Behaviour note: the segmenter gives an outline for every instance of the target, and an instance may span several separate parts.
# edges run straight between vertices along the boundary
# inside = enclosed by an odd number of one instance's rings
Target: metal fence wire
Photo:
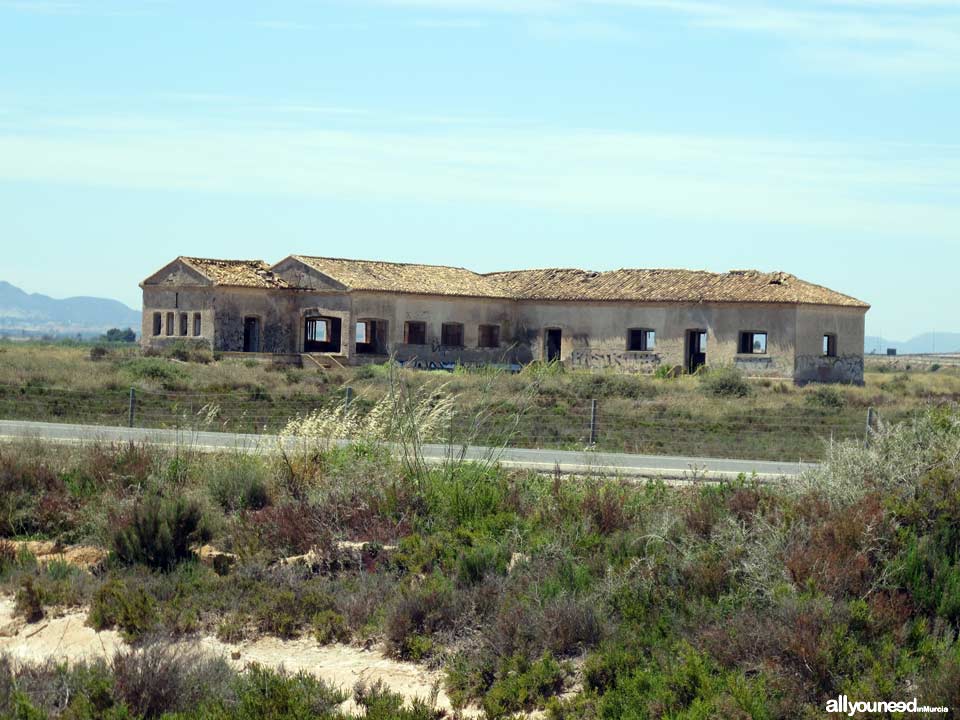
[[[598,399],[570,401],[542,398],[526,404],[503,401],[477,406],[458,406],[441,441],[463,444],[533,448],[582,449],[588,447],[625,453],[783,460],[815,460],[823,457],[830,442],[865,438],[866,429],[862,409],[795,408],[745,410],[735,407],[720,414],[702,415],[689,408],[675,408],[648,400]],[[2,418],[116,426],[197,429],[227,432],[270,433],[280,431],[292,418],[345,402],[359,403],[360,412],[373,401],[357,396],[349,388],[342,396],[291,395],[273,397],[261,390],[218,392],[150,391],[128,388],[86,390],[25,386],[0,386],[0,414]]]

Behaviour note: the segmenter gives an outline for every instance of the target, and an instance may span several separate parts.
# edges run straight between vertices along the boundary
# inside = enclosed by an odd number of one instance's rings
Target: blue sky
[[[0,276],[32,292],[112,296],[139,307],[138,281],[178,254],[277,260],[292,252],[464,265],[481,271],[542,266],[783,269],[870,301],[867,333],[906,337],[929,329],[960,330],[956,316],[960,223],[960,2],[949,0],[311,0],[178,2],[174,0],[0,0],[0,233],[5,251]]]

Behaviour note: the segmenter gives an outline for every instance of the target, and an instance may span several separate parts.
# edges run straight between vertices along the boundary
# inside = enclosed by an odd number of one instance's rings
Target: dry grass
[[[795,460],[823,457],[830,442],[863,436],[867,407],[875,407],[889,423],[905,419],[928,406],[960,401],[960,368],[897,365],[875,359],[868,361],[865,386],[797,386],[776,380],[752,380],[747,397],[720,397],[705,393],[700,377],[662,379],[605,372],[573,371],[532,366],[516,374],[487,370],[460,370],[451,374],[369,366],[326,371],[315,368],[276,367],[250,360],[224,359],[205,364],[142,356],[137,348],[111,348],[103,358],[91,359],[90,346],[0,342],[0,417],[113,424],[125,423],[129,388],[137,389],[137,424],[148,426],[194,426],[254,432],[282,430],[290,420],[340,405],[346,386],[354,389],[356,407],[365,413],[378,406],[398,383],[418,395],[440,394],[455,398],[456,411],[449,431],[457,444],[464,438],[498,446],[505,437],[515,446],[582,448],[590,442],[590,401],[597,398],[599,409],[597,445],[600,449],[657,454],[716,455]],[[475,425],[480,412],[485,417],[482,428]]]

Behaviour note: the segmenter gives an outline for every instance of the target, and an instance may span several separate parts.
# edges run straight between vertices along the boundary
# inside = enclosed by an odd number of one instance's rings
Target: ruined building
[[[265,353],[330,364],[380,363],[391,357],[417,367],[451,367],[457,363],[518,365],[536,360],[558,361],[575,368],[615,368],[650,373],[662,366],[693,372],[703,365],[733,364],[751,375],[807,381],[862,382],[866,303],[782,272],[735,271],[719,274],[700,271],[624,269],[602,273],[570,269],[539,269],[480,274],[461,268],[292,255],[271,266],[261,261],[179,257],[143,281],[143,344],[154,347],[182,339],[202,340],[219,352]]]

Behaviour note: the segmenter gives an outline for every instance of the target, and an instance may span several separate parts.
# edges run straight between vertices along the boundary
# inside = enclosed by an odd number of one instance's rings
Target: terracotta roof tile
[[[268,265],[263,260],[229,260],[187,257],[181,256],[180,260],[218,285],[227,286],[267,288],[285,288],[289,287],[288,283],[274,274]]]
[[[491,273],[486,276],[507,290],[515,297],[525,299],[660,302],[747,302],[830,305],[869,308],[868,304],[824,287],[807,282],[787,273],[739,270],[722,273],[673,269],[622,269],[605,272],[590,272],[577,269],[542,269]]]
[[[358,290],[435,295],[504,298],[511,298],[510,292],[488,277],[463,268],[433,265],[398,263],[295,255],[293,257],[338,282],[351,290]]]
[[[349,291],[361,291],[534,300],[657,302],[747,302],[825,305],[870,308],[867,303],[783,272],[762,272],[754,270],[736,270],[725,273],[676,269],[623,269],[601,272],[557,268],[511,271],[482,274],[458,267],[294,255],[293,257],[344,286]],[[259,260],[227,260],[181,257],[181,260],[219,285],[270,288],[294,287],[275,274],[267,264]]]

